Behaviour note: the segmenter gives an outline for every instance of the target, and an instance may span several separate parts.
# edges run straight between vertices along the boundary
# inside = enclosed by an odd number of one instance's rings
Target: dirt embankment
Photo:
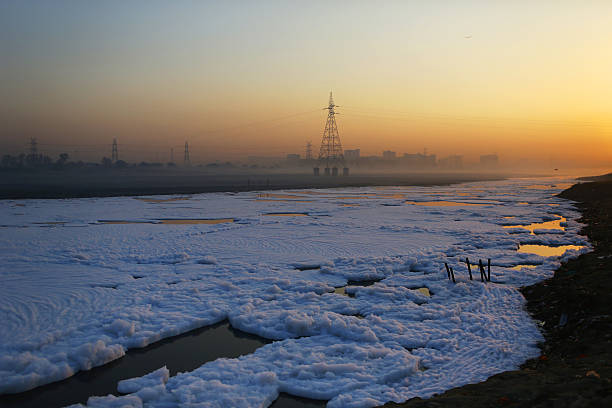
[[[505,372],[494,376],[483,382],[456,388],[426,400],[415,398],[401,404],[386,403],[385,407],[500,407],[612,407],[612,180],[576,185],[560,194],[561,197],[576,201],[583,215],[581,221],[586,225],[583,231],[594,245],[594,251],[583,255],[562,265],[552,278],[521,290],[527,301],[527,309],[534,319],[544,322],[543,331],[545,337],[541,357],[525,362],[519,370]]]

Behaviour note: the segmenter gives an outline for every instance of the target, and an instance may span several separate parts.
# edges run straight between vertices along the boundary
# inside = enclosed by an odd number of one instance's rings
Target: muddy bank
[[[211,192],[228,192],[293,189],[381,186],[399,186],[412,185],[419,186],[442,185],[464,182],[503,179],[505,175],[495,174],[455,173],[428,173],[357,175],[332,177],[328,176],[315,177],[309,174],[249,173],[233,173],[223,174],[181,169],[173,170],[131,169],[86,169],[79,171],[0,171],[0,199],[100,197],[144,195],[181,194],[193,194]]]
[[[426,400],[415,398],[401,404],[388,403],[384,407],[455,407],[459,406],[480,407],[512,406],[519,407],[597,407],[612,406],[612,180],[576,185],[561,193],[560,197],[575,200],[583,215],[581,222],[586,224],[582,234],[587,234],[594,247],[594,251],[562,265],[555,273],[553,278],[521,290],[527,301],[527,308],[532,317],[542,322],[545,339],[540,357],[526,362],[517,370],[498,374],[481,383],[456,388]]]

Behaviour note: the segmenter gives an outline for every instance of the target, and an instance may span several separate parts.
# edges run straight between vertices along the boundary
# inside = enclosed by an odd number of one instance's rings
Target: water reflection
[[[457,206],[482,206],[486,204],[481,204],[469,203],[449,201],[425,201],[421,202],[411,201],[406,201],[403,203],[407,204],[425,206],[438,206],[442,207]]]
[[[521,228],[530,231],[530,235],[535,235],[535,230],[559,230],[563,231],[566,229],[560,224],[566,222],[566,218],[558,215],[554,215],[559,218],[556,220],[548,221],[540,223],[534,223],[526,225],[513,225],[503,226],[503,228]]]
[[[172,375],[193,370],[205,363],[222,357],[233,358],[252,353],[258,348],[272,341],[260,337],[242,332],[231,327],[228,322],[223,322],[202,328],[160,341],[144,348],[129,350],[124,357],[88,371],[82,371],[67,379],[39,387],[33,390],[16,394],[0,396],[0,406],[8,408],[62,407],[67,405],[86,402],[89,396],[98,395],[117,394],[117,382],[124,379],[141,376],[166,365]]]
[[[423,287],[421,288],[415,289],[418,291],[429,297],[432,295],[427,287]]]
[[[545,257],[562,256],[566,251],[571,250],[579,250],[585,247],[583,246],[571,245],[553,246],[541,245],[528,244],[524,245],[521,245],[518,250],[519,253],[525,253],[534,254]]]
[[[533,269],[537,267],[537,265],[517,265],[510,268],[509,269],[514,270],[521,271],[519,270],[526,269]]]

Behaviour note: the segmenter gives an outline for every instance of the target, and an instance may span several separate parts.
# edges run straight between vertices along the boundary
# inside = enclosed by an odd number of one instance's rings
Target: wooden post
[[[490,283],[491,266],[491,259],[488,259],[488,266],[487,275],[487,279]]]
[[[469,279],[472,280],[473,280],[472,272],[471,270],[471,266],[469,262],[469,260],[466,256],[466,262],[469,274]]]
[[[448,263],[444,263],[447,271],[449,281],[450,279],[451,281],[451,276],[449,268],[447,264]]]
[[[453,283],[456,283],[453,269],[454,268],[450,267],[450,270]]]
[[[483,264],[481,259],[479,259],[479,267],[481,279],[481,282],[485,282],[485,277],[486,277]]]

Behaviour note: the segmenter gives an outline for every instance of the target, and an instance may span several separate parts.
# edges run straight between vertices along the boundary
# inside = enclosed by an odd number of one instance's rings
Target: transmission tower
[[[170,148],[170,163],[174,163],[174,149],[172,148]]]
[[[320,166],[324,164],[325,175],[338,175],[338,167],[343,167],[343,175],[348,175],[348,168],[346,167],[341,143],[335,118],[336,114],[334,108],[338,106],[334,104],[332,93],[330,91],[329,104],[325,109],[329,110],[320,148],[317,165],[314,169],[314,174],[318,176]]]
[[[37,138],[30,138],[30,141],[29,154],[27,157],[28,161],[30,165],[36,165],[40,161],[41,157],[38,156],[37,142]]]
[[[306,145],[306,160],[312,160],[312,144],[309,140]]]
[[[38,153],[37,150],[37,139],[35,138],[31,138],[30,141],[30,146],[29,151],[30,149],[30,155],[34,158],[36,157]]]
[[[117,142],[116,138],[113,138],[112,151],[111,156],[111,160],[113,163],[118,161],[118,149]]]
[[[184,164],[185,166],[189,166],[190,165],[190,161],[189,152],[188,142],[186,140],[185,144],[184,157]]]

